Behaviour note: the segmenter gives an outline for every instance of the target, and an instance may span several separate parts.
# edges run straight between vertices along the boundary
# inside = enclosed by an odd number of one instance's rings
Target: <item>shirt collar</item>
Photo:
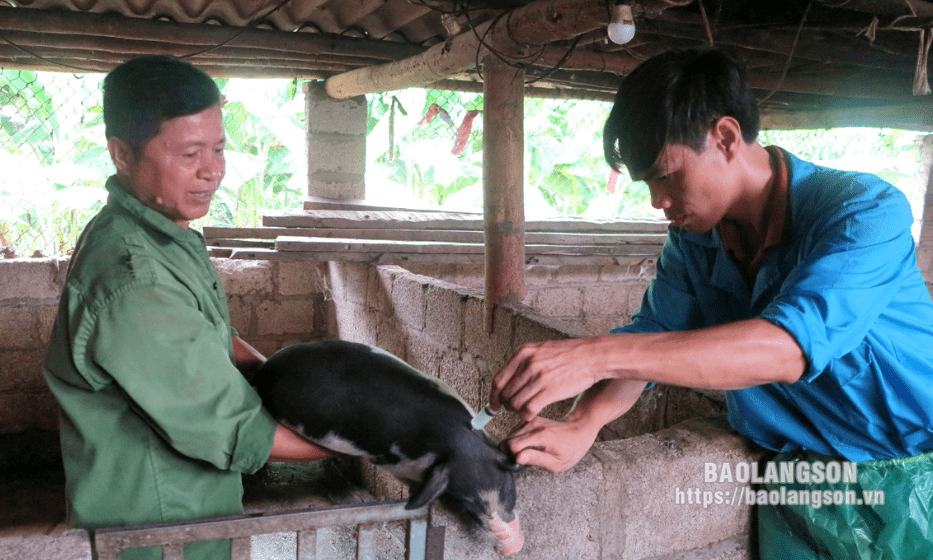
[[[766,230],[764,243],[755,255],[747,255],[743,249],[738,228],[730,222],[721,222],[717,228],[723,247],[740,265],[751,273],[752,278],[757,275],[757,271],[761,264],[768,249],[782,243],[785,239],[789,201],[789,175],[786,157],[782,150],[774,146],[769,146],[765,148],[769,152],[771,166],[775,173],[775,179],[765,206],[765,217]]]
[[[200,234],[189,228],[183,228],[163,215],[145,205],[129,192],[125,188],[117,175],[110,176],[105,185],[110,194],[108,198],[107,205],[118,207],[124,212],[130,215],[143,226],[149,229],[157,231],[169,237],[179,243],[191,243],[192,237],[201,238]]]

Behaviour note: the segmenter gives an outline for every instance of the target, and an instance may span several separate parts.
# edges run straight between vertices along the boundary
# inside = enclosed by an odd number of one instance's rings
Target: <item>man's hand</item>
[[[597,349],[592,348],[591,339],[570,339],[524,345],[493,379],[490,403],[495,411],[503,406],[515,412],[526,422],[530,422],[548,405],[565,399],[572,398],[587,390],[606,375],[604,355]]]
[[[539,467],[551,473],[557,473],[567,470],[579,462],[593,444],[598,433],[580,423],[569,421],[560,422],[538,417],[524,426],[506,441],[506,445],[515,456],[517,464]]]

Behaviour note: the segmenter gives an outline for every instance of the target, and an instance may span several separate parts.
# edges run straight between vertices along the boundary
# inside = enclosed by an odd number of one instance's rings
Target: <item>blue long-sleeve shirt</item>
[[[769,250],[751,289],[724,248],[716,231],[696,235],[673,227],[658,263],[658,272],[631,324],[612,332],[656,332],[689,330],[759,317],[787,330],[797,340],[808,362],[803,376],[793,384],[773,383],[726,393],[729,421],[737,431],[767,448],[780,451],[802,449],[854,461],[912,456],[933,449],[933,304],[918,267],[911,230],[912,216],[908,201],[899,190],[875,176],[819,167],[785,153],[788,168],[790,211],[784,242]]]

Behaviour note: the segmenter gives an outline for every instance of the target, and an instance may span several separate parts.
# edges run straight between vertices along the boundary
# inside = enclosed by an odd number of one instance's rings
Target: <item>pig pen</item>
[[[653,273],[650,259],[637,266],[542,266],[528,268],[528,295],[523,304],[496,309],[492,334],[483,330],[482,269],[471,265],[374,266],[361,263],[215,260],[229,297],[232,320],[240,335],[266,354],[297,341],[338,337],[378,345],[453,386],[475,409],[485,402],[492,376],[523,343],[593,334],[626,322]],[[741,463],[757,460],[761,452],[727,429],[719,395],[659,386],[644,395],[634,409],[602,431],[599,441],[577,466],[559,476],[529,468],[518,475],[518,506],[526,545],[516,558],[551,559],[667,558],[733,559],[750,557],[751,508],[735,498],[745,486],[704,482],[704,463]],[[90,559],[89,535],[64,524],[63,485],[56,429],[56,406],[41,377],[41,361],[61,291],[66,258],[0,260],[0,314],[0,492],[0,558]],[[408,496],[402,484],[372,466],[337,460],[306,469],[273,465],[245,479],[247,512],[275,512],[325,506],[346,498],[356,502],[395,501]],[[471,533],[442,507],[434,505],[428,519],[432,527],[445,527],[444,559],[498,559],[490,543]],[[293,534],[254,539],[253,558],[280,558],[295,546]],[[351,530],[329,536],[334,557],[353,557]],[[517,421],[503,414],[488,427],[493,437],[503,437]],[[404,540],[397,528],[387,527],[382,555]],[[546,412],[557,419],[566,411],[569,403],[559,403]],[[720,498],[704,504],[704,496]]]

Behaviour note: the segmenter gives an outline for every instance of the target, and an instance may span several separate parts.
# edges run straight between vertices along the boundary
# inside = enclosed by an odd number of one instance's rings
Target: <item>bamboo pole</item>
[[[362,68],[331,77],[324,83],[328,95],[337,99],[343,99],[369,93],[421,86],[453,75],[475,66],[478,60],[484,60],[488,52],[486,46],[509,58],[527,57],[526,49],[530,46],[570,39],[585,32],[607,25],[609,17],[606,0],[540,0],[511,11],[432,47],[422,54],[396,62],[368,68]]]
[[[488,334],[494,331],[494,309],[496,305],[520,303],[525,295],[525,251],[524,240],[525,226],[523,202],[523,126],[524,70],[517,69],[492,54],[484,58],[483,159],[485,264],[484,328]]]

